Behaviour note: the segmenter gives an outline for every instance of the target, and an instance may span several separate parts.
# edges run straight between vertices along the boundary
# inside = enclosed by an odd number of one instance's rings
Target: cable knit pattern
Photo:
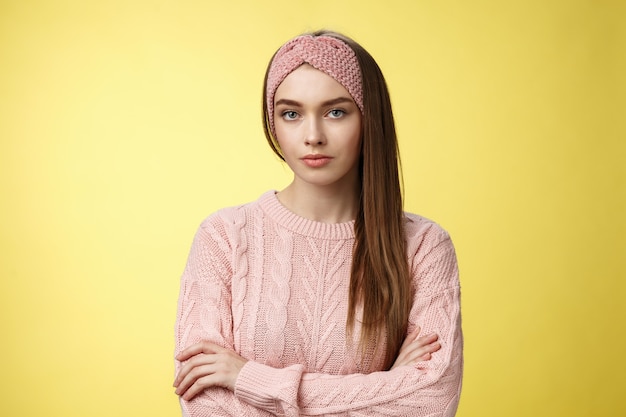
[[[347,303],[354,235],[354,222],[327,224],[312,221],[299,217],[282,206],[273,191],[264,194],[257,202],[219,211],[205,220],[197,232],[182,279],[176,328],[176,352],[201,340],[207,340],[235,350],[249,360],[239,374],[234,393],[220,388],[212,388],[190,401],[180,400],[184,416],[302,416],[306,415],[451,417],[455,415],[460,395],[462,372],[462,340],[460,310],[460,293],[455,252],[449,236],[436,223],[412,214],[406,214],[407,253],[415,290],[409,322],[409,332],[419,325],[424,334],[436,332],[443,347],[428,361],[387,371],[381,371],[383,357],[381,352],[369,352],[362,358],[358,357],[354,341],[346,338]]]

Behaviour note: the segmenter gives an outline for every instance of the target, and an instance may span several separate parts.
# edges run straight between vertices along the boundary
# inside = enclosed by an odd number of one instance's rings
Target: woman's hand
[[[412,333],[408,335],[402,345],[398,356],[391,369],[401,366],[413,365],[417,363],[417,362],[430,360],[432,353],[437,351],[442,347],[438,341],[438,335],[434,334],[423,336],[418,338],[421,329],[418,326]]]
[[[173,384],[176,389],[175,393],[186,400],[190,400],[207,388],[213,386],[223,387],[233,391],[239,373],[247,361],[233,351],[209,342],[200,342],[185,349],[176,356],[177,361],[184,362]]]

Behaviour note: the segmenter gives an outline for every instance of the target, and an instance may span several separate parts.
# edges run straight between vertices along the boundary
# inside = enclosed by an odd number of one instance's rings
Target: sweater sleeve
[[[247,403],[276,415],[293,416],[309,415],[451,417],[455,415],[460,395],[463,363],[462,352],[463,347],[460,310],[460,290],[455,252],[451,241],[445,232],[440,232],[436,242],[423,244],[421,249],[413,256],[411,266],[414,282],[417,286],[410,315],[409,332],[418,324],[422,329],[422,334],[437,333],[442,347],[430,360],[416,364],[368,374],[334,375],[304,372],[304,366],[298,365],[278,369],[250,361],[241,370],[235,389],[236,396]]]
[[[184,272],[181,278],[180,291],[175,329],[175,355],[189,346],[201,341],[209,341],[234,350],[232,326],[230,279],[232,272],[230,264],[230,245],[222,223],[214,218],[209,218],[201,226],[195,236]],[[243,402],[236,398],[231,391],[218,387],[207,389],[190,401],[180,399],[183,417],[231,416],[266,416],[271,414]],[[180,361],[175,361],[176,373],[180,370],[181,365]]]

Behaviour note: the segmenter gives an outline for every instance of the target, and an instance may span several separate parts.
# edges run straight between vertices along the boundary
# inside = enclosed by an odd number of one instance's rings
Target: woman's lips
[[[310,167],[314,168],[318,168],[327,165],[332,159],[331,157],[324,155],[313,154],[315,155],[308,155],[302,158],[303,163]]]

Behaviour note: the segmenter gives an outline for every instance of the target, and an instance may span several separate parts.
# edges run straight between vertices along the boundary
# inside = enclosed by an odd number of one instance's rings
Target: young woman
[[[462,341],[457,264],[454,249],[448,234],[432,221],[403,211],[398,167],[397,142],[388,91],[382,73],[372,57],[353,40],[332,32],[318,32],[293,38],[277,51],[268,66],[264,86],[264,129],[271,148],[294,172],[293,182],[283,190],[266,192],[255,202],[219,211],[203,221],[196,235],[182,279],[176,328],[176,390],[185,416],[357,415],[430,416],[454,416],[459,401],[462,372]]]

